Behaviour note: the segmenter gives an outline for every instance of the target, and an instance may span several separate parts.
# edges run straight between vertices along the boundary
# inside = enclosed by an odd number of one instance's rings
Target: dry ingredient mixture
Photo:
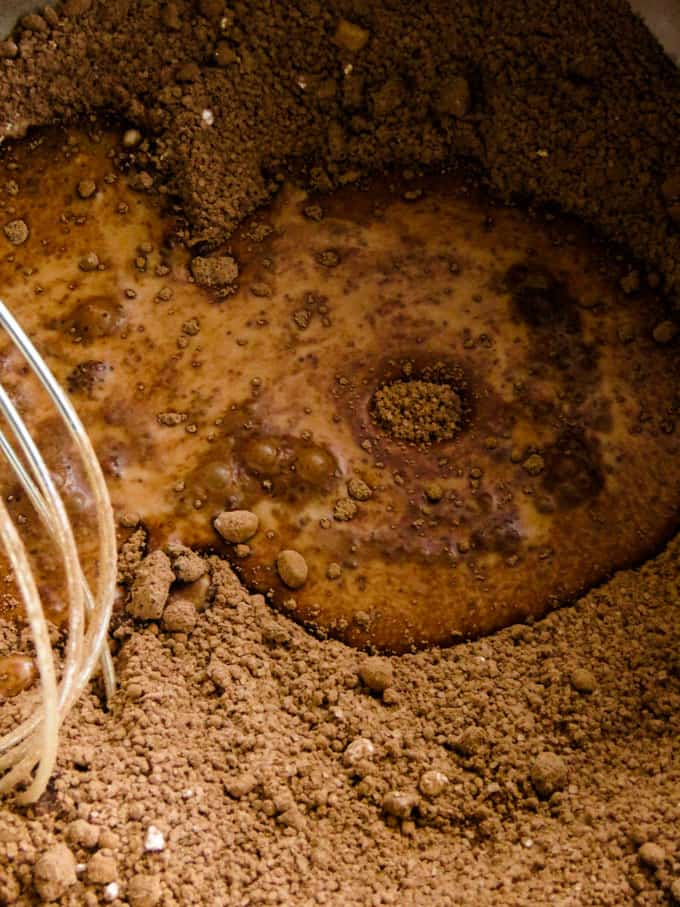
[[[327,5],[314,0],[268,4],[208,0],[156,2],[141,0],[65,0],[57,12],[48,9],[24,18],[14,38],[0,44],[0,135],[19,137],[31,126],[105,110],[131,122],[130,143],[147,134],[138,156],[139,187],[179,194],[193,226],[193,242],[217,239],[275,191],[286,162],[296,161],[307,169],[310,183],[323,189],[353,181],[362,169],[381,169],[392,163],[438,165],[457,153],[480,161],[499,193],[554,202],[589,219],[658,269],[672,293],[680,289],[680,120],[678,71],[623,0],[594,3],[583,0],[546,4],[543,0],[425,3],[338,0]]]
[[[132,603],[112,628],[121,692],[105,714],[96,687],[63,728],[59,770],[38,806],[0,812],[0,903],[84,905],[266,904],[431,905],[661,905],[680,901],[678,722],[680,711],[677,608],[680,549],[677,540],[645,567],[620,574],[572,607],[467,645],[392,658],[367,655],[333,641],[317,640],[244,590],[225,560],[176,545],[147,553],[145,535],[133,513],[119,517],[130,533],[118,566]],[[675,293],[680,285],[678,75],[621,3],[504,4],[276,4],[270,9],[206,0],[194,5],[66,0],[62,10],[27,16],[14,39],[1,44],[0,121],[7,136],[22,136],[27,126],[104,108],[131,123],[124,141],[137,154],[131,177],[139,189],[180,196],[191,225],[194,277],[227,297],[239,267],[234,257],[206,254],[254,206],[270,197],[290,161],[316,189],[356,181],[364,168],[439,163],[456,151],[480,159],[498,190],[555,201],[594,221],[650,263],[625,276],[624,291],[634,293],[641,282]],[[248,510],[224,515],[214,527],[230,543],[246,547],[259,527]],[[75,314],[74,335],[110,330],[120,313],[106,305]],[[275,566],[292,589],[306,581],[307,565],[297,550],[283,550]],[[102,376],[95,362],[73,373],[73,387],[94,394]],[[28,226],[18,217],[5,225],[5,241],[20,248]],[[676,326],[670,318],[655,327],[655,342],[672,343]],[[93,250],[78,261],[83,274],[96,273],[102,264]],[[340,515],[371,493],[357,481]],[[3,701],[2,728],[10,727],[20,699]],[[181,424],[181,413],[160,413],[161,425]],[[85,178],[76,189],[83,200],[97,192]],[[529,476],[544,468],[535,455],[524,464]],[[319,266],[333,268],[338,262],[322,251]],[[0,685],[21,681],[21,664]],[[432,482],[426,496],[436,503],[442,491]],[[151,250],[138,250],[141,271]],[[190,318],[182,336],[197,335]]]
[[[332,641],[320,642],[268,607],[260,596],[248,596],[221,559],[203,561],[188,604],[178,591],[157,624],[120,623],[113,636],[121,691],[108,715],[95,692],[79,705],[63,732],[59,770],[42,802],[25,812],[6,808],[0,817],[0,898],[5,904],[124,905],[185,904],[514,905],[665,905],[678,900],[678,639],[677,628],[679,549],[677,542],[641,570],[623,573],[573,607],[556,612],[534,626],[519,625],[472,644],[389,659],[370,657]]]

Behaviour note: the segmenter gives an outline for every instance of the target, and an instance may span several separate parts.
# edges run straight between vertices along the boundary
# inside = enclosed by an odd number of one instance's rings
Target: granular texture
[[[398,380],[377,390],[374,396],[374,407],[377,420],[394,439],[417,444],[427,444],[452,439],[460,426],[462,406],[460,398],[453,388],[447,384],[420,380],[406,381]]]
[[[112,631],[120,688],[110,711],[105,713],[94,690],[79,703],[63,729],[58,769],[44,798],[33,808],[0,812],[0,904],[38,905],[37,889],[71,907],[105,903],[106,879],[114,877],[120,893],[114,904],[223,905],[403,904],[412,907],[571,905],[575,907],[668,906],[680,873],[677,741],[680,714],[678,610],[678,541],[656,560],[617,577],[579,602],[532,625],[520,625],[464,646],[375,660],[332,640],[317,640],[241,588],[224,561],[207,558],[211,588],[190,632],[165,632],[152,622],[145,628],[119,614]],[[16,699],[0,716],[4,731]]]
[[[0,904],[138,907],[196,905],[370,905],[510,907],[663,907],[680,900],[679,773],[676,755],[679,726],[678,540],[640,569],[621,573],[570,608],[468,644],[373,661],[336,641],[316,639],[243,588],[227,563],[215,555],[199,559],[178,543],[155,556],[134,514],[136,503],[120,522],[133,532],[119,562],[121,580],[136,592],[144,623],[118,607],[111,639],[121,687],[105,713],[96,682],[65,722],[57,772],[37,806],[0,811]],[[679,224],[678,75],[622,2],[389,3],[252,3],[65,0],[59,12],[34,13],[0,49],[0,129],[20,137],[30,125],[107,110],[130,121],[124,144],[134,156],[130,182],[136,192],[179,195],[201,254],[274,193],[290,161],[316,189],[355,181],[363,169],[441,164],[458,152],[480,160],[498,190],[559,203],[596,223],[646,260],[649,286],[680,288]],[[75,312],[70,323],[76,345],[126,329],[120,310],[93,301]],[[523,277],[517,291],[517,310],[547,334],[540,284]],[[88,399],[99,393],[105,365],[90,357],[73,373],[71,389]],[[197,273],[227,296],[240,273],[226,257],[219,272]],[[361,485],[349,485],[336,510],[347,521],[370,496]],[[167,408],[155,420],[163,431],[189,431],[193,424],[182,410]],[[544,481],[554,464],[535,453],[520,459],[528,481]],[[2,651],[28,651],[27,632],[1,622]],[[25,704],[21,693],[0,709],[0,733],[11,729]],[[165,265],[140,246],[133,265],[162,276]],[[186,311],[177,349],[202,332]],[[297,307],[293,322],[301,332],[323,311]],[[336,250],[322,249],[316,262],[331,272],[341,263]],[[442,501],[442,484],[428,478],[423,489],[430,503]],[[32,223],[6,237],[25,249]],[[633,268],[621,288],[634,294],[642,276]],[[576,471],[577,492],[593,490],[593,478]],[[313,222],[323,217],[323,200],[305,212]],[[338,583],[345,569],[332,561],[327,574]],[[251,291],[258,301],[269,291],[261,281]],[[622,318],[620,344],[634,339]],[[654,340],[671,344],[670,323]],[[168,303],[172,290],[160,288],[156,299]]]
[[[393,164],[438,165],[459,154],[479,161],[500,193],[554,202],[586,218],[650,263],[676,295],[680,289],[680,75],[623,0],[572,0],[552,5],[539,0],[392,2],[290,0],[264,5],[243,0],[228,5],[222,0],[176,0],[166,3],[137,0],[67,0],[56,14],[23,21],[0,59],[0,136],[23,136],[29,126],[106,110],[130,122],[139,191],[159,190],[180,196],[192,226],[192,242],[222,240],[244,216],[275,193],[288,161],[303,167],[311,184],[322,189],[355,180],[362,169],[379,170]]]

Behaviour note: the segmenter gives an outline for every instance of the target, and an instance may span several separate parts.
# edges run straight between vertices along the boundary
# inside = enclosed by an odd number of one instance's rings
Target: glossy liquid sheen
[[[678,344],[654,341],[653,330],[665,317],[660,303],[647,291],[625,297],[617,282],[623,268],[579,226],[494,205],[461,176],[390,184],[389,180],[315,199],[285,185],[273,205],[245,224],[228,248],[241,267],[235,294],[222,299],[191,281],[187,249],[178,241],[179,223],[150,195],[133,191],[107,154],[121,149],[116,135],[93,141],[75,133],[45,136],[36,147],[18,146],[0,164],[3,223],[20,217],[30,226],[29,240],[14,248],[0,235],[0,286],[5,299],[70,393],[100,456],[117,513],[138,513],[154,547],[175,540],[197,547],[213,547],[232,561],[245,583],[318,632],[390,652],[477,635],[541,613],[652,552],[676,526],[680,493],[677,416]],[[376,390],[410,379],[450,385],[461,405],[460,424],[452,438],[418,446],[393,437],[375,416]],[[1,380],[13,388],[58,476],[84,545],[88,544],[91,501],[62,435],[10,349],[2,349]],[[4,485],[40,565],[43,586],[59,613],[59,570],[33,513],[7,477]],[[247,552],[223,543],[211,524],[218,511],[239,508],[253,510],[261,525]],[[308,581],[293,592],[279,580],[274,561],[283,548],[301,552],[309,568]],[[367,500],[353,500],[347,489],[351,480],[361,479],[371,491]],[[75,188],[82,179],[95,180],[97,192],[81,200]],[[100,266],[84,272],[78,264],[93,251]],[[5,610],[15,607],[11,583],[6,583]]]

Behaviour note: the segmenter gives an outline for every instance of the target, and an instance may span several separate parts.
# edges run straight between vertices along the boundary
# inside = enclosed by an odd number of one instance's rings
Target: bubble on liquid
[[[80,341],[85,342],[112,336],[123,326],[126,320],[125,311],[122,305],[107,297],[93,297],[83,302],[74,309],[66,322],[66,328],[69,334]]]
[[[256,437],[248,440],[244,446],[242,455],[246,466],[255,473],[267,476],[275,475],[279,468],[279,447],[275,440],[261,437]]]
[[[330,452],[319,446],[302,448],[297,458],[296,467],[299,477],[311,484],[320,485],[332,477],[336,469],[336,461]]]

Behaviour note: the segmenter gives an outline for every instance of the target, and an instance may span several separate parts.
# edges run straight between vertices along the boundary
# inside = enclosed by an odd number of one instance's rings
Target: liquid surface
[[[154,547],[172,541],[214,548],[230,558],[246,584],[316,631],[391,652],[485,633],[567,601],[620,567],[649,555],[677,525],[680,484],[677,418],[678,342],[656,342],[653,333],[666,316],[650,293],[623,294],[616,265],[578,227],[494,206],[461,177],[345,190],[324,200],[285,185],[273,207],[244,225],[228,250],[240,264],[235,293],[223,297],[192,282],[189,255],[178,240],[181,227],[118,170],[108,153],[114,138],[94,143],[76,133],[46,138],[36,148],[18,147],[0,165],[3,224],[20,218],[30,227],[27,241],[13,246],[1,235],[0,282],[3,296],[71,395],[97,449],[117,512],[139,514]],[[54,420],[46,414],[13,353],[5,347],[0,364],[2,382],[12,387],[58,475],[76,521],[87,527],[92,503]],[[247,509],[259,515],[259,531],[244,550],[222,542],[211,521],[223,509]],[[59,584],[34,516],[7,479],[5,487],[42,564],[47,590]],[[293,591],[281,582],[275,560],[286,548],[300,552],[309,567],[306,583]],[[95,194],[80,199],[76,186],[85,179],[95,182]]]

